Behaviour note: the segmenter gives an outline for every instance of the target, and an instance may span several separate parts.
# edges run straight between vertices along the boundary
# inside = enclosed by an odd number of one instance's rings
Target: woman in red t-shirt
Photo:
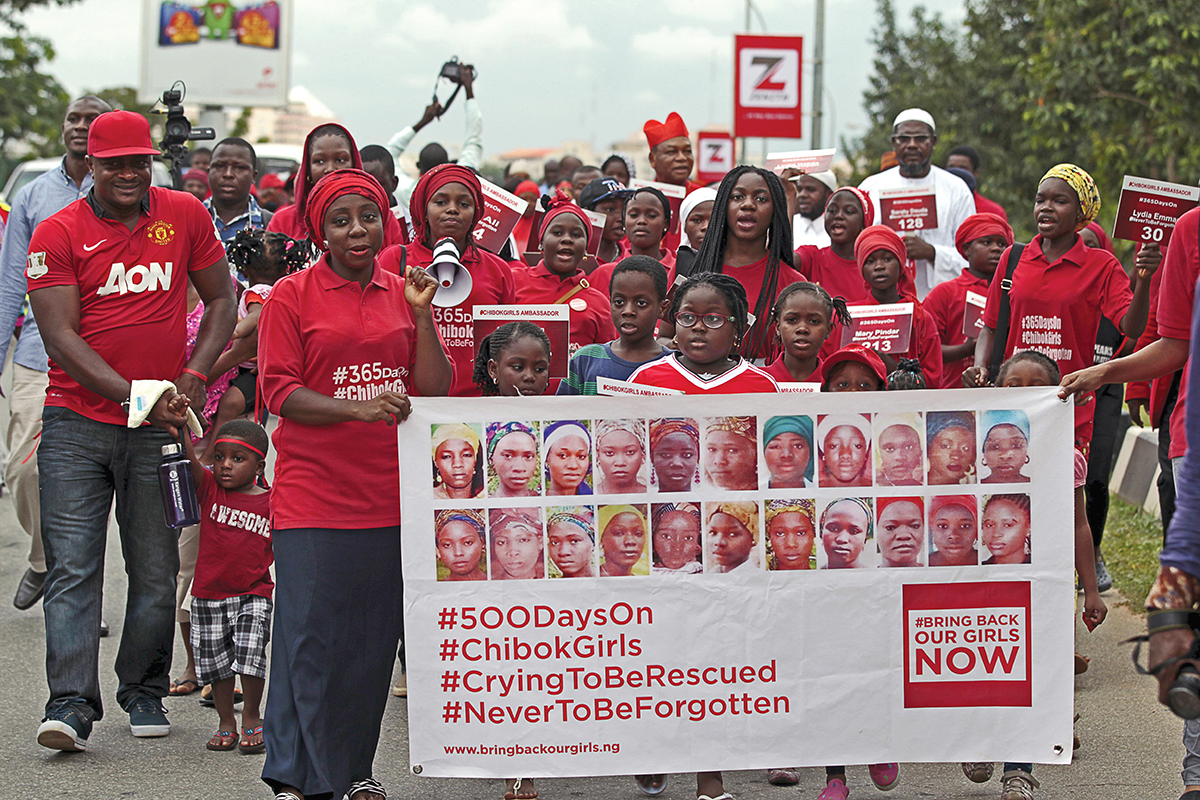
[[[398,458],[394,438],[384,435],[384,426],[404,421],[410,409],[407,391],[440,397],[451,387],[452,367],[442,347],[430,305],[438,284],[420,269],[409,267],[403,280],[381,269],[376,260],[389,212],[386,195],[375,179],[361,170],[339,170],[326,175],[308,196],[306,221],[312,238],[325,252],[315,265],[278,281],[260,316],[259,375],[265,403],[281,419],[273,439],[278,454],[271,507],[277,588],[269,696],[265,716],[266,759],[262,778],[278,794],[350,796],[351,800],[372,800],[384,794],[372,777],[373,761],[402,624]],[[363,581],[363,564],[370,564],[371,580]]]
[[[308,194],[322,177],[332,171],[347,168],[362,169],[362,158],[351,134],[343,125],[328,122],[315,128],[306,137],[301,164],[294,178],[294,204],[279,209],[273,216],[267,226],[268,231],[279,231],[294,239],[302,240],[311,235],[306,225],[306,207]],[[384,237],[383,246],[405,243],[405,232],[385,203]]]
[[[769,363],[781,350],[769,318],[779,292],[789,284],[806,279],[792,267],[792,232],[783,185],[773,172],[748,165],[740,165],[726,175],[719,187],[708,227],[691,275],[707,272],[728,274],[736,278],[744,287],[754,322],[741,340],[738,353],[749,359]],[[672,324],[664,324],[660,329],[660,337],[669,339],[675,334]]]
[[[437,243],[446,239],[452,240],[467,275],[458,278],[470,280],[470,291],[452,305],[447,305],[461,289],[457,284],[441,289],[441,297],[435,295],[433,315],[454,366],[455,376],[450,396],[480,396],[472,378],[476,349],[472,307],[479,305],[509,305],[515,301],[515,286],[510,264],[499,257],[476,246],[472,234],[485,210],[480,180],[471,169],[453,164],[443,164],[430,169],[419,180],[411,196],[410,210],[417,240],[404,247],[403,254],[399,247],[388,248],[379,255],[381,268],[399,275],[406,255],[408,265],[427,268],[434,260],[433,249]]]

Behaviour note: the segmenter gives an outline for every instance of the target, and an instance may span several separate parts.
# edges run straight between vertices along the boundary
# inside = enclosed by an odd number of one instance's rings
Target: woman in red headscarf
[[[956,279],[936,285],[926,297],[922,304],[934,319],[942,346],[943,372],[940,386],[930,388],[954,388],[962,386],[962,374],[972,364],[975,346],[975,336],[968,337],[963,331],[968,292],[974,293],[980,301],[985,302],[992,276],[999,265],[1001,254],[1014,240],[1012,229],[1005,220],[997,215],[985,212],[972,215],[963,221],[956,233],[955,240],[956,247],[969,264]],[[975,304],[976,315],[981,316],[982,306]]]
[[[807,276],[811,282],[819,284],[833,297],[841,297],[849,304],[860,303],[867,298],[868,290],[854,255],[855,242],[862,231],[873,224],[874,207],[865,193],[854,187],[842,187],[829,196],[824,213],[824,226],[832,244],[822,249],[814,245],[802,245],[795,252],[797,269]]]
[[[385,220],[392,219],[386,195],[373,176],[349,168],[326,174],[307,195],[305,220],[310,236],[324,252],[315,265],[277,281],[260,320],[259,364],[262,395],[268,408],[281,418],[274,436],[277,459],[271,506],[277,585],[269,694],[264,723],[267,754],[262,777],[279,797],[349,796],[350,800],[380,800],[385,794],[372,777],[372,765],[402,624],[398,458],[394,436],[385,435],[385,426],[404,421],[409,411],[408,391],[434,397],[447,394],[453,370],[440,341],[430,306],[438,284],[421,270],[409,266],[403,279],[383,270],[375,259],[383,243]],[[378,380],[356,367],[374,363]],[[364,580],[363,565],[370,565],[370,579]]]
[[[591,224],[585,212],[560,191],[550,203],[539,225],[540,248],[544,257],[535,266],[514,269],[516,285],[516,303],[524,305],[541,304],[567,304],[570,310],[569,355],[586,344],[604,343],[618,338],[611,318],[611,306],[608,296],[591,285],[580,265],[585,256]],[[547,393],[553,393],[556,387],[552,385]]]
[[[326,174],[335,170],[351,168],[362,170],[362,161],[359,151],[350,132],[340,124],[328,123],[314,128],[306,138],[301,165],[295,175],[294,204],[278,209],[267,226],[268,231],[281,231],[293,239],[302,240],[309,236],[305,220],[308,194],[318,181]],[[406,243],[407,239],[404,230],[396,219],[389,213],[384,221],[384,246]],[[319,247],[320,242],[314,241]]]
[[[860,305],[883,305],[913,302],[913,314],[908,348],[902,352],[879,352],[889,372],[897,368],[900,358],[916,359],[920,364],[927,389],[939,387],[943,365],[940,342],[934,320],[918,300],[912,278],[905,267],[907,256],[904,240],[892,229],[882,225],[867,227],[859,236],[855,244],[854,252],[863,279],[869,287],[868,297]]]
[[[435,244],[447,239],[453,241],[459,260],[468,273],[449,286],[444,286],[434,300],[433,315],[453,363],[455,376],[450,396],[479,396],[480,392],[471,379],[476,353],[472,308],[477,305],[512,304],[516,297],[511,265],[499,257],[476,246],[472,233],[485,210],[480,180],[471,169],[453,164],[443,164],[430,169],[421,177],[411,196],[410,211],[417,240],[404,247],[390,247],[380,254],[379,263],[383,269],[398,275],[404,267],[405,257],[409,265],[425,268],[433,264]],[[469,292],[463,292],[462,280],[469,280]]]

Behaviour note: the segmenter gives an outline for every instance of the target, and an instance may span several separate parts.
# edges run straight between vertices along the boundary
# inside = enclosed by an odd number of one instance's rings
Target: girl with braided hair
[[[677,290],[669,316],[670,323],[675,329],[674,340],[678,350],[672,355],[639,367],[630,377],[630,382],[678,390],[686,394],[718,393],[722,394],[778,392],[778,386],[768,374],[737,354],[746,334],[748,314],[746,291],[735,277],[716,272],[704,272],[687,279]]]
[[[841,297],[833,297],[822,287],[815,283],[801,281],[789,285],[779,293],[771,317],[775,334],[781,345],[781,351],[777,358],[763,369],[779,383],[804,382],[820,384],[823,380],[823,370],[819,353],[838,324],[847,325],[850,319],[845,300]]]
[[[757,323],[740,342],[738,352],[747,359],[766,362],[773,360],[779,349],[768,321],[779,292],[790,284],[805,278],[792,267],[792,236],[785,193],[779,178],[773,172],[748,165],[740,165],[727,174],[718,188],[708,228],[691,273],[718,273],[732,276],[744,287],[750,308]],[[663,336],[669,336],[674,332],[664,325]]]
[[[504,324],[482,339],[474,361],[473,380],[484,396],[523,396],[544,394],[549,384],[550,342],[543,329],[531,322],[517,321]]]

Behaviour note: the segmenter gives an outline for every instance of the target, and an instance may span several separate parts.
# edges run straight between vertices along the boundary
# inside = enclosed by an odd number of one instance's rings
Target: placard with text
[[[908,351],[911,341],[914,307],[912,302],[890,304],[849,305],[848,309],[851,320],[850,324],[842,326],[841,347],[856,344],[884,353],[902,354]]]
[[[462,324],[472,324],[476,354],[483,339],[505,323],[522,321],[529,322],[542,328],[550,342],[551,354],[549,374],[552,379],[566,377],[569,360],[570,302],[563,304],[531,305],[477,305],[472,308],[472,317]]]
[[[879,197],[881,216],[880,223],[902,233],[924,230],[936,229],[938,225],[936,194],[933,186],[910,189],[906,188],[880,190]]]
[[[485,210],[472,233],[476,245],[492,253],[499,253],[528,206],[526,201],[486,180],[481,178],[480,182],[484,199]]]
[[[1158,244],[1165,247],[1168,243],[1178,217],[1200,204],[1200,187],[1184,185],[1130,176],[1124,176],[1119,204],[1113,231],[1113,238],[1148,244]]]
[[[1071,758],[1074,586],[1072,526],[1072,409],[1057,400],[1055,387],[843,394],[490,398],[413,398],[412,415],[397,428],[400,461],[411,770],[422,776],[483,778],[637,774],[895,762],[1005,761],[1067,764]],[[1027,459],[988,465],[983,448],[995,428],[1021,430]]]

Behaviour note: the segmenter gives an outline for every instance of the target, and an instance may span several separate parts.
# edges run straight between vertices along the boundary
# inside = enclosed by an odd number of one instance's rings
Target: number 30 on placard
[[[1164,236],[1164,232],[1162,228],[1147,226],[1143,226],[1142,235],[1142,240],[1148,242],[1161,242]]]

